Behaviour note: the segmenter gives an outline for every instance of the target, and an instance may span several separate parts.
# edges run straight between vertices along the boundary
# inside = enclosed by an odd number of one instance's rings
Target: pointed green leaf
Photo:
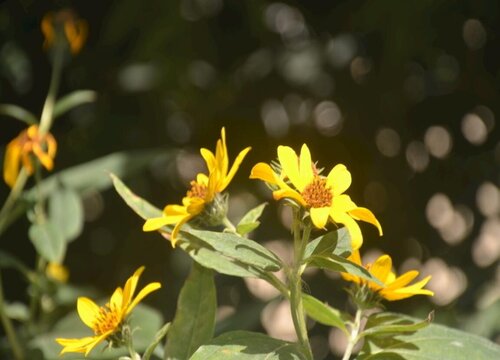
[[[309,258],[314,255],[328,256],[329,254],[333,254],[345,257],[349,256],[352,252],[351,239],[346,227],[333,231],[332,231],[320,236],[307,244],[304,256],[306,262]]]
[[[263,203],[247,212],[242,218],[239,222],[236,228],[237,233],[241,235],[247,234],[257,228],[261,224],[258,220],[262,214],[263,211],[267,203]]]
[[[216,338],[209,343],[202,346],[194,353],[190,360],[305,360],[305,358],[299,349],[298,345],[269,337],[263,334],[245,331],[235,331],[226,333]]]
[[[307,294],[303,294],[302,296],[304,308],[308,316],[322,324],[329,326],[336,327],[343,331],[344,333],[349,334],[344,322],[342,315],[340,311],[324,303],[312,296]]]
[[[52,223],[47,221],[47,222],[39,224],[32,224],[29,229],[28,235],[34,246],[38,254],[48,261],[58,263],[62,261],[66,250],[66,243],[60,232]]]
[[[76,90],[60,98],[56,103],[54,107],[53,118],[57,118],[73,108],[86,103],[90,103],[95,101],[97,97],[97,92],[90,90]]]
[[[178,300],[177,310],[170,329],[165,351],[165,359],[170,360],[187,360],[196,350],[201,345],[209,341],[213,336],[215,324],[216,302],[216,291],[212,271],[193,262],[192,270],[181,291]]]
[[[65,188],[58,188],[49,198],[49,216],[50,220],[58,229],[65,240],[65,241],[69,242],[78,237],[83,229],[84,215],[83,207],[81,199],[77,192],[71,189]]]
[[[380,286],[384,286],[383,284],[363,267],[343,257],[331,254],[326,256],[320,255],[314,255],[310,257],[310,264],[317,267],[337,272],[344,272],[349,273],[370,281],[374,282]]]
[[[483,359],[500,359],[500,346],[484,338],[444,326],[435,324],[431,324],[417,331],[394,334],[386,333],[376,333],[366,336],[364,345],[356,360],[412,360],[435,359],[470,360]],[[411,323],[422,323],[417,319],[397,314],[389,314],[394,316],[400,321],[405,320]]]
[[[9,116],[16,119],[21,121],[29,125],[32,125],[38,123],[38,119],[34,114],[27,110],[17,105],[11,104],[0,104],[0,114]]]
[[[378,334],[400,333],[409,332],[413,332],[423,328],[429,325],[433,318],[433,312],[431,312],[426,320],[417,322],[411,321],[407,318],[403,318],[395,314],[378,313],[369,317],[365,329],[359,334],[358,338]]]

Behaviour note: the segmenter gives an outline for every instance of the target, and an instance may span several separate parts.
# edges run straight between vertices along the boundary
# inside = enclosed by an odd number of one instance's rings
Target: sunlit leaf
[[[395,333],[413,332],[423,328],[429,325],[433,318],[433,313],[429,314],[428,318],[422,321],[414,322],[416,321],[411,321],[407,318],[400,317],[396,314],[377,313],[369,317],[365,328],[358,337],[361,338],[365,336]]]
[[[345,257],[349,256],[352,251],[351,243],[351,239],[348,231],[344,228],[337,229],[339,230],[332,231],[320,236],[307,244],[304,256],[305,262],[310,256],[317,255],[328,256],[329,254],[333,254]]]
[[[236,331],[226,333],[216,338],[207,344],[200,347],[189,360],[305,360],[305,358],[299,349],[299,345],[272,338],[264,334],[244,331]]]
[[[308,316],[322,324],[338,328],[348,334],[348,332],[344,322],[343,317],[340,311],[324,303],[312,296],[307,294],[303,294],[302,296],[304,308]]]
[[[205,343],[212,339],[215,325],[216,301],[216,291],[212,271],[194,263],[192,269],[181,291],[178,300],[176,313],[170,329],[165,351],[165,359],[172,360],[181,360],[188,359],[196,350],[200,345]]]
[[[242,218],[239,222],[236,228],[237,233],[241,235],[245,235],[254,230],[260,225],[259,219],[267,203],[263,203],[247,212]]]

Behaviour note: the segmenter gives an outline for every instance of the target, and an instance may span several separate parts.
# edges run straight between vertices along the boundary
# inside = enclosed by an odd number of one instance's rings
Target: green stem
[[[12,207],[16,202],[23,190],[27,180],[28,176],[27,172],[23,167],[20,171],[15,183],[9,194],[0,211],[0,229],[3,229],[7,222],[10,211]]]
[[[15,360],[24,360],[24,355],[16,334],[14,328],[10,319],[5,312],[5,305],[3,293],[3,287],[2,280],[0,274],[0,315],[1,321],[5,331],[7,338],[12,350]]]
[[[311,360],[313,359],[312,352],[308,338],[305,313],[302,300],[302,280],[301,275],[303,271],[302,259],[303,259],[305,247],[309,239],[310,227],[307,225],[301,237],[301,225],[300,210],[294,209],[292,229],[294,240],[294,263],[288,274],[290,286],[290,302],[292,318],[299,341],[302,346],[307,358]]]
[[[356,312],[354,322],[352,325],[351,333],[350,335],[348,344],[343,357],[342,360],[349,360],[353,350],[358,340],[358,335],[361,329],[361,323],[362,309],[358,309]]]
[[[35,332],[34,325],[36,323],[37,313],[39,308],[40,300],[40,286],[37,282],[33,282],[31,286],[33,287],[33,292],[31,296],[30,303],[30,308],[29,327],[33,333]],[[47,264],[45,259],[44,259],[39,255],[37,255],[37,262],[36,267],[37,281],[40,281],[41,276],[44,272]]]
[[[56,48],[52,70],[51,78],[47,96],[43,107],[40,120],[39,131],[40,135],[43,135],[49,131],[52,125],[54,108],[61,77],[65,50],[62,46]]]
[[[236,228],[232,222],[225,216],[223,220],[223,224],[226,228],[228,230],[231,232],[236,233]]]

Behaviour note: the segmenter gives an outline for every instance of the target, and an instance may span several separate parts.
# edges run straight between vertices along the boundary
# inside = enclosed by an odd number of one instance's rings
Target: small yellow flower
[[[431,277],[430,275],[420,281],[408,286],[406,286],[420,274],[415,270],[409,271],[397,277],[392,270],[392,258],[388,255],[382,255],[372,264],[365,265],[365,267],[373,276],[381,281],[385,286],[381,286],[373,282],[365,280],[355,275],[344,273],[340,273],[345,280],[353,282],[359,285],[366,285],[372,292],[376,293],[383,298],[390,301],[401,300],[416,295],[424,295],[433,296],[434,292],[422,288],[427,284]],[[362,265],[359,251],[354,251],[348,259],[360,265]]]
[[[143,227],[143,231],[153,231],[158,230],[164,226],[175,224],[171,238],[172,246],[175,246],[178,233],[182,225],[202,213],[206,206],[214,201],[217,195],[226,189],[236,173],[242,161],[251,148],[247,147],[238,154],[231,168],[229,168],[229,158],[226,145],[225,127],[221,129],[221,139],[217,140],[215,155],[208,149],[202,148],[200,152],[206,163],[208,170],[208,175],[201,173],[197,175],[196,179],[190,182],[191,187],[182,201],[182,205],[168,205],[164,208],[162,217],[147,219]]]
[[[58,263],[53,262],[49,262],[49,263],[46,268],[46,274],[48,277],[61,283],[66,283],[69,277],[69,272],[67,268],[63,265]]]
[[[381,225],[371,211],[366,208],[358,207],[345,192],[351,184],[351,174],[343,164],[337,164],[326,177],[319,174],[315,164],[311,159],[309,148],[304,144],[298,157],[292,148],[285,146],[278,146],[278,159],[281,166],[281,174],[276,174],[268,163],[259,163],[254,166],[251,172],[250,178],[262,180],[278,188],[273,193],[274,199],[279,200],[285,198],[291,199],[308,210],[313,224],[317,228],[324,228],[330,218],[335,223],[344,224],[349,232],[352,240],[352,249],[360,249],[362,242],[362,233],[355,220],[360,220],[368,222],[376,226],[382,236]]]
[[[72,54],[77,54],[81,49],[86,41],[88,30],[87,22],[77,18],[73,12],[69,10],[63,10],[56,13],[49,12],[42,18],[41,28],[45,37],[44,48],[47,49],[55,46],[53,45],[62,40],[68,44]]]
[[[29,175],[33,174],[34,168],[31,156],[32,154],[37,157],[42,165],[49,171],[53,169],[53,160],[55,156],[57,148],[57,144],[53,136],[49,133],[40,135],[37,125],[31,125],[28,129],[24,130],[14,139],[8,144],[5,153],[3,174],[5,182],[12,188],[17,180],[21,163]]]
[[[159,282],[150,283],[141,290],[134,299],[134,296],[139,278],[144,270],[144,266],[142,266],[127,280],[124,288],[118,287],[113,293],[109,302],[105,305],[100,307],[94,303],[91,299],[84,297],[78,298],[77,305],[78,313],[83,323],[93,330],[95,335],[78,339],[57,338],[56,340],[63,348],[60,354],[71,352],[82,353],[86,356],[98,344],[116,335],[119,337],[123,326],[126,322],[128,316],[138,303],[149,294],[154,291],[158,290],[161,286]]]

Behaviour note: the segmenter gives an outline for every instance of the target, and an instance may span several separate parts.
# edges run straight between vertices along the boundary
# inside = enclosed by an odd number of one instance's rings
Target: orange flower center
[[[204,199],[207,194],[207,186],[202,184],[200,184],[193,180],[190,184],[191,185],[191,189],[187,192],[187,196],[191,198],[196,197],[203,199]]]
[[[119,326],[122,319],[121,318],[117,309],[112,307],[108,304],[99,308],[99,314],[96,319],[93,325],[93,328],[95,335],[101,335],[107,332],[117,330]]]
[[[308,205],[309,207],[314,208],[328,207],[331,206],[333,197],[331,189],[327,184],[326,178],[315,176],[312,182],[305,187],[301,194],[304,200]]]

